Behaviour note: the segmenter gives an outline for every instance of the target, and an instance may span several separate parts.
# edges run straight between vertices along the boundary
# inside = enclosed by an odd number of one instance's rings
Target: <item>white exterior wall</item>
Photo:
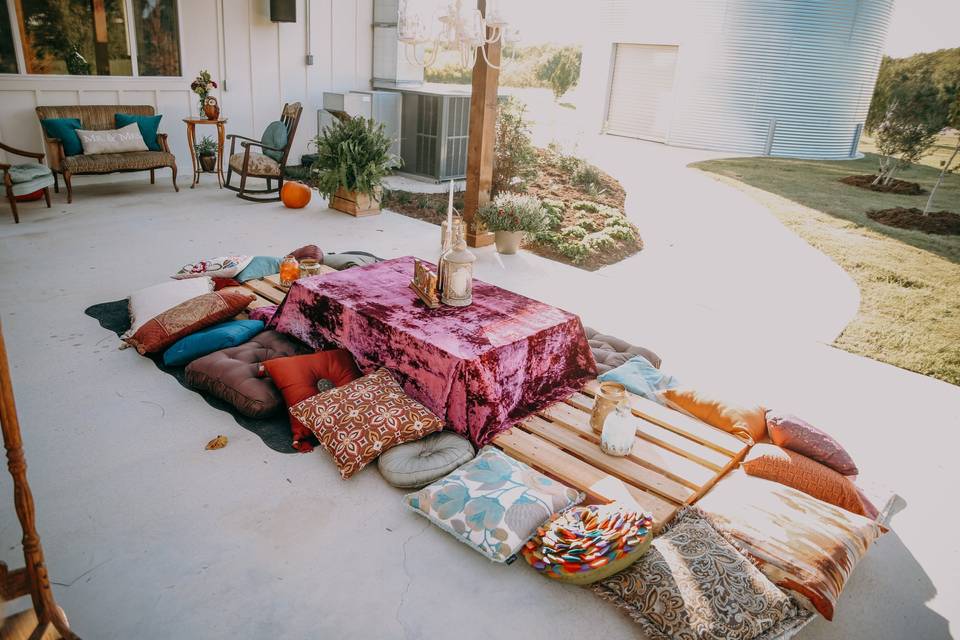
[[[666,6],[651,0],[603,0],[601,37],[585,47],[583,81],[590,83],[589,93],[600,98],[593,101],[592,121],[601,129],[606,115],[606,101],[610,89],[612,56],[615,42],[679,46],[672,113],[666,144],[761,155],[844,159],[856,153],[856,141],[870,103],[893,6],[893,0],[691,0]]]
[[[220,28],[221,0],[179,0],[182,78],[140,78],[21,75],[0,74],[0,140],[20,148],[42,151],[42,135],[34,109],[38,105],[87,104],[152,104],[163,117],[160,130],[169,134],[171,149],[176,155],[181,176],[189,178],[190,158],[183,118],[198,113],[196,96],[188,89],[191,81],[201,69],[208,69],[221,88],[215,92],[224,117],[228,118],[227,132],[258,138],[269,122],[278,119],[284,102],[302,101],[304,108],[291,157],[295,164],[317,131],[316,111],[321,105],[323,91],[370,88],[372,58],[372,0],[297,0],[297,23],[272,23],[269,19],[269,0],[222,0],[223,32]],[[306,3],[310,4],[311,41],[315,64],[306,66]],[[217,134],[214,127],[199,126],[197,136]]]

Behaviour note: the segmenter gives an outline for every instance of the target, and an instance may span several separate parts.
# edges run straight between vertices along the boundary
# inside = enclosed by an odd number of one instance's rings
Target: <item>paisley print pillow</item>
[[[291,415],[312,431],[337,464],[343,479],[347,479],[377,458],[381,453],[398,444],[419,439],[443,428],[443,422],[419,403],[409,397],[386,369],[382,368],[375,372],[347,383],[342,386],[311,397],[290,407]]]
[[[789,637],[810,620],[812,614],[801,608],[782,592],[715,530],[697,508],[685,508],[653,542],[649,551],[627,569],[592,586],[595,593],[624,609],[644,630],[651,640],[756,640]]]
[[[511,559],[536,532],[537,528],[555,513],[583,501],[583,494],[549,478],[491,446],[487,446],[473,459],[443,478],[417,492],[406,495],[404,499],[410,508],[494,561],[502,563]]]

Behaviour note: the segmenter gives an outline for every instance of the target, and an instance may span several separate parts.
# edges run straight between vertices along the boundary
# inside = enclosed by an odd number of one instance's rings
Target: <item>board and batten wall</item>
[[[191,163],[183,118],[198,114],[197,96],[188,89],[191,81],[201,69],[208,69],[221,88],[214,92],[220,103],[222,116],[228,118],[226,131],[258,139],[268,123],[279,118],[283,103],[300,101],[304,107],[290,161],[298,164],[300,155],[307,152],[310,140],[317,134],[317,114],[325,90],[369,89],[372,70],[372,0],[297,0],[297,23],[272,23],[269,18],[269,0],[179,0],[182,78],[16,75],[0,74],[0,140],[19,148],[42,151],[42,134],[34,109],[39,105],[98,104],[150,104],[163,116],[160,131],[167,133],[182,176],[188,177]],[[306,65],[307,41],[306,16],[308,8],[314,65]],[[197,136],[217,134],[214,126],[199,126]]]

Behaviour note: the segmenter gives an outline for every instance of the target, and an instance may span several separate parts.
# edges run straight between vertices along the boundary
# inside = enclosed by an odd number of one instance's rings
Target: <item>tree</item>
[[[955,160],[960,154],[960,92],[957,97],[952,110],[949,123],[957,137],[956,144],[951,155],[942,165],[941,171],[936,182],[932,188],[923,211],[924,216],[929,215],[933,205],[935,193],[942,183],[946,174],[957,172],[960,167],[960,162],[956,165],[953,164]]]
[[[557,100],[577,84],[580,77],[582,54],[581,49],[574,47],[564,47],[556,52],[541,65],[537,72],[537,78],[549,84]]]
[[[525,117],[525,105],[511,97],[500,103],[495,128],[495,141],[491,196],[508,191],[524,190],[525,186],[536,177],[537,154],[531,140],[528,123]]]

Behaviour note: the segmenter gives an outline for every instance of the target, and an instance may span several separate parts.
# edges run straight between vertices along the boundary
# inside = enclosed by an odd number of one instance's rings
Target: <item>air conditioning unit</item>
[[[404,162],[402,171],[432,178],[438,181],[464,178],[466,174],[470,105],[470,88],[453,85],[424,86],[413,89],[399,89],[403,96],[403,130],[406,134],[401,144],[401,156]]]
[[[390,91],[350,91],[346,92],[323,92],[323,109],[318,110],[318,132],[333,122],[333,118],[342,116],[363,117],[384,125],[385,134],[393,141],[390,151],[397,156],[401,156],[401,104],[402,96],[398,93]]]

